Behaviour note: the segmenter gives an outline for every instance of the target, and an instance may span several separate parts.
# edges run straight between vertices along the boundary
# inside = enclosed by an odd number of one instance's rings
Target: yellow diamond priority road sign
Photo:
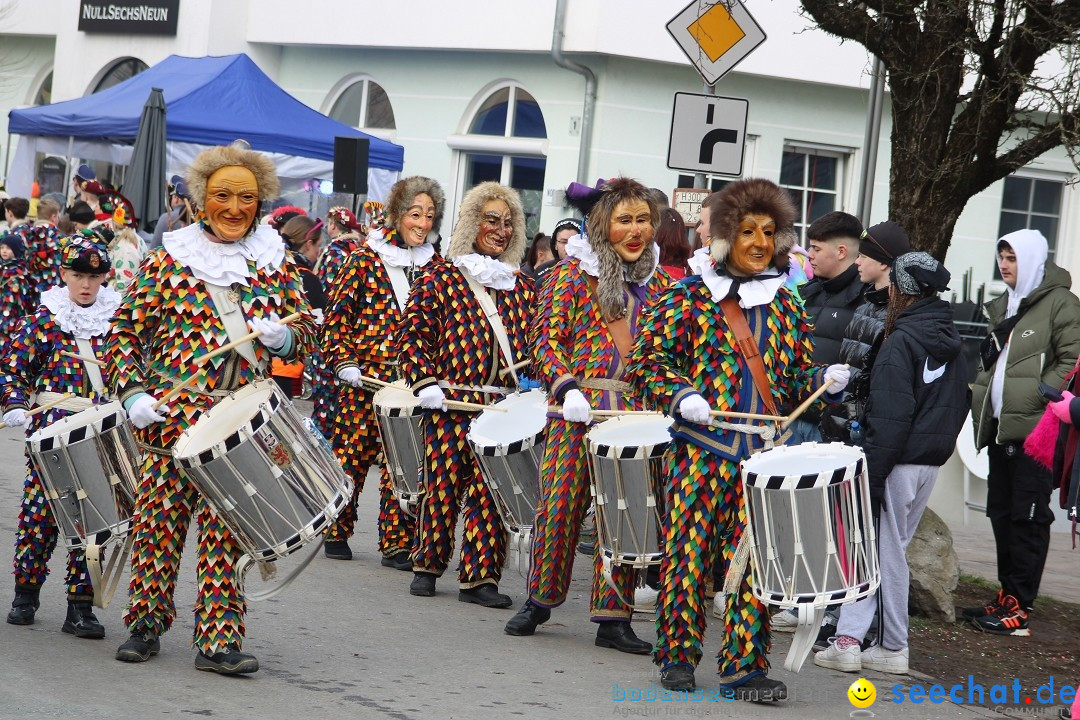
[[[766,35],[739,0],[695,0],[667,24],[667,29],[708,84],[713,85],[766,39]]]

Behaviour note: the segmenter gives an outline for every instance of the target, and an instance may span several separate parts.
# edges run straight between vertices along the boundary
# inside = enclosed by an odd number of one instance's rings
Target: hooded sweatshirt
[[[961,356],[962,343],[954,324],[951,305],[935,296],[918,301],[897,318],[895,328],[883,343],[872,370],[870,397],[867,413],[867,431],[864,447],[868,465],[872,495],[882,496],[886,478],[898,463],[941,467],[951,455],[970,406],[970,397],[966,377],[966,364]]]

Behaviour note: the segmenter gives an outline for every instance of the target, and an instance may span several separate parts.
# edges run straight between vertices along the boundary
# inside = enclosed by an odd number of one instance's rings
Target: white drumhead
[[[126,421],[126,416],[120,402],[115,401],[94,406],[65,417],[37,431],[28,438],[29,443],[39,443],[42,439],[65,436],[73,430],[96,424],[100,425],[105,418],[118,413],[122,416],[121,422]]]
[[[839,443],[815,443],[811,442],[792,446],[781,446],[755,454],[742,462],[743,472],[751,472],[764,477],[778,477],[814,475],[848,467],[865,456],[860,448]]]
[[[603,422],[589,430],[587,437],[590,445],[603,445],[620,448],[635,447],[650,447],[671,441],[669,429],[673,422],[672,418],[658,413],[654,415],[627,415],[614,417]]]
[[[418,407],[419,401],[403,380],[399,380],[386,387],[380,389],[373,395],[373,403],[376,408],[399,409],[407,409]]]
[[[469,438],[476,445],[482,447],[504,446],[513,442],[533,437],[541,433],[545,428],[548,403],[546,393],[541,390],[532,390],[525,393],[511,395],[496,403],[493,407],[508,410],[504,412],[485,410],[470,425]]]
[[[179,437],[174,447],[174,457],[192,457],[209,449],[223,441],[251,419],[259,410],[260,405],[268,403],[272,395],[278,392],[276,384],[273,380],[263,380],[245,386],[229,396],[220,399]]]

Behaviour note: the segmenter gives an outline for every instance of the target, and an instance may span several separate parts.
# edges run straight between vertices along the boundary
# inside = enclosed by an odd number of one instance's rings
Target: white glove
[[[358,388],[362,387],[361,376],[362,375],[358,367],[351,367],[342,368],[338,373],[338,378],[344,382],[354,387]]]
[[[700,394],[694,393],[682,399],[678,406],[678,412],[684,419],[690,422],[705,425],[709,424],[711,418],[710,411],[711,409],[708,403]]]
[[[437,385],[430,385],[420,390],[417,394],[421,408],[446,410],[445,395],[441,387]]]
[[[587,423],[591,422],[591,408],[588,401],[580,390],[575,388],[568,391],[563,398],[562,407],[562,418],[568,422]]]
[[[26,410],[19,408],[10,410],[3,414],[3,423],[9,427],[22,427],[27,423]]]
[[[835,394],[842,392],[849,383],[851,373],[848,366],[841,364],[830,365],[825,371],[824,380],[833,380],[826,393]]]
[[[162,422],[166,420],[166,416],[169,412],[169,405],[162,405],[156,411],[153,406],[158,399],[148,393],[136,398],[128,410],[128,416],[135,428],[144,429],[154,422]]]
[[[258,331],[262,334],[258,338],[259,342],[272,351],[277,351],[284,347],[290,331],[288,327],[279,323],[279,317],[276,313],[272,313],[269,318],[253,318],[248,324],[252,331]]]

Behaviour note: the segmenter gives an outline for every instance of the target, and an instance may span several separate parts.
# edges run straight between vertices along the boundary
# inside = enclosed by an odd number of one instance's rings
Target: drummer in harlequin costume
[[[103,284],[111,266],[104,239],[93,230],[83,230],[62,242],[60,276],[65,286],[54,286],[42,294],[40,307],[26,319],[5,347],[0,392],[6,425],[25,426],[28,436],[71,413],[58,407],[30,416],[26,413],[35,403],[32,396],[46,392],[71,394],[97,401],[106,393],[100,367],[62,354],[67,352],[86,357],[98,356],[108,334],[110,319],[120,303],[120,295]],[[39,592],[49,572],[47,565],[58,540],[58,529],[36,467],[28,457],[24,491],[16,536],[14,566],[17,592],[6,622],[17,625],[32,625],[39,605]],[[92,611],[93,590],[82,549],[68,552],[65,582],[68,595],[68,612],[61,631],[83,638],[104,638],[104,629]]]
[[[388,215],[373,225],[363,245],[348,257],[338,274],[323,329],[322,346],[328,362],[338,378],[335,414],[331,423],[331,443],[356,486],[352,500],[328,531],[324,550],[329,558],[349,559],[353,556],[347,541],[355,529],[357,497],[380,450],[372,393],[360,381],[362,375],[390,382],[398,378],[400,318],[412,284],[424,267],[436,256],[433,245],[443,218],[445,199],[440,184],[429,178],[417,176],[400,180],[392,187],[387,201]],[[400,507],[385,465],[380,468],[378,534],[383,566],[404,570],[412,570],[411,550],[415,532],[415,520]]]
[[[528,587],[529,599],[504,629],[510,635],[531,635],[567,597],[579,531],[591,499],[586,438],[593,410],[642,409],[623,378],[633,336],[644,308],[671,280],[658,264],[659,249],[652,240],[660,218],[650,190],[635,180],[619,177],[595,189],[575,184],[568,190],[568,198],[578,192],[578,205],[587,215],[585,236],[575,234],[566,244],[567,259],[551,269],[540,292],[533,350],[538,379],[548,388],[553,401],[562,405],[562,412],[548,414],[545,451],[540,470],[541,498],[535,520]],[[591,619],[599,625],[595,644],[631,653],[648,654],[653,643],[638,639],[630,625],[636,573],[631,567],[616,565],[610,571],[616,590],[605,581],[599,548],[593,558]]]
[[[528,358],[527,338],[533,301],[533,283],[518,270],[526,249],[525,218],[520,199],[513,189],[487,181],[466,192],[445,258],[431,261],[413,285],[401,327],[402,373],[427,412],[423,425],[425,446],[425,492],[417,523],[417,535],[412,555],[414,576],[409,593],[420,596],[434,596],[436,580],[445,571],[451,555],[459,506],[465,518],[459,570],[459,600],[497,609],[511,606],[511,598],[497,591],[506,550],[506,531],[466,439],[475,411],[447,410],[446,399],[487,405],[498,399],[498,391],[509,392],[516,375],[499,373]],[[482,305],[494,305],[494,317],[489,321]]]
[[[279,184],[271,160],[239,143],[205,150],[190,165],[186,180],[192,199],[203,213],[201,221],[164,235],[162,247],[151,252],[117,312],[107,346],[114,387],[136,429],[135,438],[146,453],[136,505],[129,605],[124,621],[132,635],[116,651],[117,660],[142,663],[160,650],[159,637],[171,627],[175,614],[173,593],[188,525],[194,515],[198,521],[197,593],[193,642],[197,650],[195,668],[227,674],[256,672],[258,659],[243,651],[245,602],[236,573],[239,549],[224,523],[207,505],[172,457],[171,449],[180,434],[226,394],[265,376],[272,356],[292,361],[310,348],[315,322],[304,299],[297,270],[288,260],[279,234],[256,221],[261,200],[278,196]],[[261,331],[263,335],[196,368],[192,361],[251,330]],[[196,371],[198,382],[156,409],[158,398]],[[298,311],[301,318],[287,327],[274,321]]]
[[[731,563],[746,524],[739,461],[777,441],[775,427],[758,421],[711,419],[710,409],[776,415],[770,408],[793,404],[831,378],[830,394],[840,392],[849,380],[846,366],[811,366],[811,331],[801,305],[785,285],[788,253],[797,239],[793,226],[795,211],[787,192],[765,179],[746,179],[727,185],[710,204],[711,247],[698,250],[689,262],[694,274],[662,293],[643,320],[630,363],[629,380],[647,403],[666,410],[675,419],[665,478],[668,508],[664,521],[664,552],[657,612],[658,640],[654,655],[665,688],[690,689],[695,686],[694,670],[701,658],[706,619],[705,583],[718,542],[725,575],[741,571]],[[767,608],[751,594],[749,566],[742,570],[737,590],[727,597],[719,660],[720,689],[731,696],[760,703],[786,698],[786,686],[768,675],[769,619]]]

